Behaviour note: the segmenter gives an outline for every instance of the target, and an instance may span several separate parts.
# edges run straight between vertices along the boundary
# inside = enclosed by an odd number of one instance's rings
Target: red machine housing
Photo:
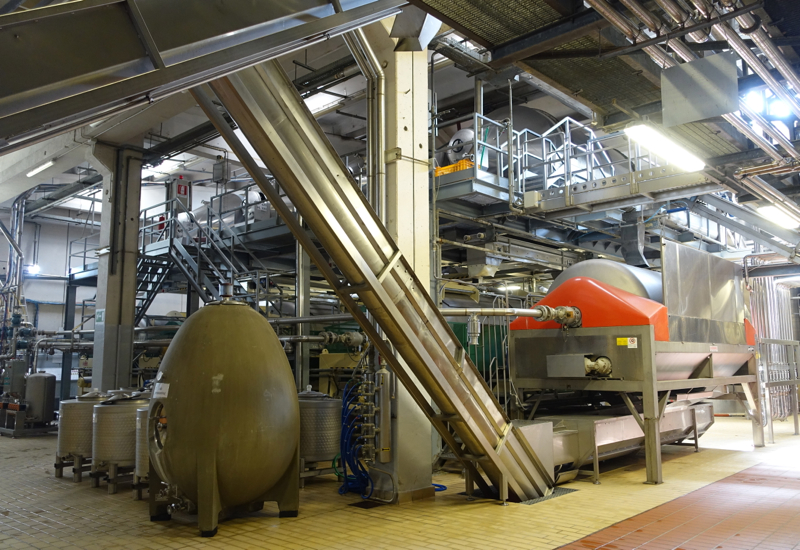
[[[581,327],[604,327],[653,325],[655,341],[669,341],[669,328],[667,308],[663,304],[639,296],[587,277],[575,277],[564,282],[536,305],[561,306],[574,306],[581,310]],[[510,324],[510,330],[551,329],[562,328],[556,321],[540,322],[530,317],[519,317]]]

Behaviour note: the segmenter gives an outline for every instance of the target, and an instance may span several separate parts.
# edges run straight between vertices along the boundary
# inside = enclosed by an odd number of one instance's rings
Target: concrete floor
[[[116,548],[142,549],[183,548],[340,548],[355,549],[370,548],[547,549],[562,546],[757,464],[781,466],[797,464],[800,453],[800,437],[793,436],[791,423],[776,423],[776,444],[760,449],[752,449],[750,422],[740,418],[721,418],[701,440],[701,453],[695,453],[691,447],[663,447],[665,484],[655,486],[644,485],[644,456],[629,457],[606,463],[600,485],[577,481],[566,485],[578,491],[533,505],[510,504],[506,508],[491,500],[468,501],[458,493],[464,490],[463,480],[452,474],[437,475],[433,481],[447,485],[449,490],[429,500],[398,506],[383,505],[366,510],[348,505],[361,501],[357,495],[339,496],[335,478],[310,480],[301,492],[300,516],[278,520],[276,507],[269,505],[262,512],[223,522],[213,540],[199,538],[192,516],[178,516],[169,523],[150,523],[146,503],[135,501],[124,486],[117,495],[107,495],[105,488],[91,489],[88,480],[75,485],[68,476],[58,480],[52,476],[56,437],[13,440],[0,437],[0,549],[56,548],[73,549]]]

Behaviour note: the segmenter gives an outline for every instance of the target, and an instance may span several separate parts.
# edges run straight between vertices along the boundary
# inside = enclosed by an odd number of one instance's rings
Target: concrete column
[[[133,334],[135,310],[141,177],[141,153],[137,150],[95,144],[88,160],[103,176],[103,186],[95,328],[95,344],[93,366],[93,386],[106,390],[130,386],[133,355]]]
[[[383,68],[386,79],[386,218],[387,228],[414,269],[422,284],[428,288],[430,275],[429,182],[428,167],[428,89],[427,52],[394,52],[396,40],[389,37],[393,18],[367,27],[365,33]],[[415,499],[432,497],[434,493],[431,483],[431,424],[404,388],[398,383],[392,418],[392,461],[379,467],[390,472],[396,481],[397,501],[401,503]],[[388,476],[373,472],[378,497],[387,498],[393,490]]]

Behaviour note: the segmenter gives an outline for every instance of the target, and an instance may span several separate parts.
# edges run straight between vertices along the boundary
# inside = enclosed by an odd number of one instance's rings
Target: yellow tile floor
[[[407,549],[553,549],[758,463],[795,463],[800,453],[800,437],[794,437],[791,423],[776,423],[776,444],[760,449],[752,449],[750,422],[740,418],[721,418],[701,440],[701,453],[694,453],[692,447],[663,447],[665,484],[657,486],[644,485],[644,460],[642,454],[607,462],[599,485],[578,481],[566,485],[578,491],[533,505],[511,504],[505,507],[488,500],[467,501],[459,492],[464,491],[464,481],[454,474],[437,475],[434,480],[449,487],[433,499],[409,504],[362,509],[348,505],[359,500],[356,495],[342,496],[337,494],[338,483],[332,478],[312,479],[301,492],[300,517],[279,519],[273,504],[256,514],[223,522],[213,540],[200,538],[190,515],[164,523],[150,523],[146,503],[135,501],[123,485],[118,495],[108,495],[104,487],[91,490],[88,480],[75,485],[69,477],[54,479],[52,465],[56,442],[54,437],[12,440],[0,437],[0,549],[60,548],[64,550],[109,548],[140,549],[216,548],[321,549],[325,548],[358,549],[398,548]]]

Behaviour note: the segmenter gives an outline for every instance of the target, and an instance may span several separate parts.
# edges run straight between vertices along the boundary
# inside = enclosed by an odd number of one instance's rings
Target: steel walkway
[[[510,488],[522,501],[549,494],[553,487],[552,474],[543,468],[533,449],[507,417],[416,275],[357,187],[282,68],[276,62],[268,62],[209,83],[213,94],[206,87],[193,89],[197,101],[254,178],[345,305],[386,358],[400,380],[484,492],[492,490],[478,472],[479,464],[501,499]],[[224,106],[345,278],[338,276],[297,222],[296,214],[290,210],[226,122],[213,101],[212,94]],[[352,296],[357,294],[390,342],[382,340],[365,314],[357,306]]]

